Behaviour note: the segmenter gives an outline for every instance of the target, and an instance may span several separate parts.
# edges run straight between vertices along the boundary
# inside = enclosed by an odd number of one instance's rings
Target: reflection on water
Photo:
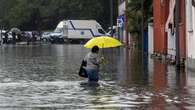
[[[190,110],[195,109],[195,76],[191,70],[185,70],[177,71],[174,66],[167,65],[167,64],[157,60],[148,59],[148,56],[140,54],[137,50],[130,50],[121,48],[109,49],[104,49],[102,53],[103,53],[106,59],[106,63],[102,64],[100,73],[101,79],[98,84],[87,83],[87,79],[80,78],[77,74],[80,64],[80,63],[84,56],[89,50],[80,45],[17,45],[15,46],[11,45],[5,46],[0,47],[0,110],[44,110],[67,109],[86,109],[90,110],[103,109],[117,110],[121,109],[144,110],[174,110],[178,109],[185,110]]]

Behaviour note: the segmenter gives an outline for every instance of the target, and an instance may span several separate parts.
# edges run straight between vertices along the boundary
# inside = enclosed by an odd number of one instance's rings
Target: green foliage
[[[10,10],[15,4],[16,0],[0,0],[0,17],[1,25],[5,26],[6,25],[8,24],[8,19],[7,21],[6,17],[8,14],[8,13]]]
[[[128,25],[129,32],[130,32],[136,36],[140,36],[141,34],[141,30],[142,26],[141,21],[142,23],[142,16],[144,19],[144,30],[148,29],[147,28],[147,25],[148,21],[152,15],[152,0],[143,0],[143,13],[142,10],[142,0],[130,0],[130,1],[127,6],[127,10],[126,13],[128,17],[128,21],[129,27]]]
[[[109,12],[110,14],[109,5],[109,0],[0,0],[0,18],[1,20],[7,28],[16,27],[17,27],[23,30],[33,30],[46,29],[46,30],[50,29],[54,29],[59,21],[66,19],[95,19],[106,27],[109,25]],[[113,0],[115,4],[115,9],[117,9],[117,1]],[[115,13],[115,19],[118,13]]]

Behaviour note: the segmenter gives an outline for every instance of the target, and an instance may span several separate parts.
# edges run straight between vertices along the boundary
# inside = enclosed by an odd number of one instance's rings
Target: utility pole
[[[141,9],[142,13],[141,24],[141,36],[142,48],[141,46],[142,50],[142,51],[144,55],[144,0],[141,0]]]
[[[111,36],[113,36],[113,0],[110,0],[110,24],[111,32]]]
[[[125,35],[126,41],[126,45],[129,46],[129,39],[130,41],[129,36],[128,33],[129,35],[128,28],[128,17],[126,11],[125,13]],[[125,0],[125,10],[127,10],[128,2],[128,0]]]
[[[0,18],[0,46],[2,43],[2,20]]]
[[[180,20],[179,22],[180,18],[179,14],[180,15],[179,13],[181,12],[179,12],[180,0],[176,0],[176,19],[175,17],[176,21],[176,65],[179,69],[180,65],[180,41],[179,28],[179,24]]]
[[[0,46],[2,43],[2,27],[0,27]]]

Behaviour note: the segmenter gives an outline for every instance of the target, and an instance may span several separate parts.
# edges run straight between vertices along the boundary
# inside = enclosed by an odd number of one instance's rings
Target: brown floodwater
[[[110,110],[191,110],[195,109],[195,72],[188,69],[177,71],[173,65],[169,65],[158,60],[154,60],[146,56],[142,56],[142,54],[135,49],[116,48],[112,49],[104,49],[101,52],[104,56],[106,60],[101,66],[100,73],[100,80],[98,84],[89,84],[86,79],[79,77],[77,73],[81,62],[86,53],[91,50],[83,48],[83,45],[59,45],[41,44],[39,45],[6,45],[0,46],[0,110],[68,110],[72,109],[85,110],[99,110],[103,109]]]

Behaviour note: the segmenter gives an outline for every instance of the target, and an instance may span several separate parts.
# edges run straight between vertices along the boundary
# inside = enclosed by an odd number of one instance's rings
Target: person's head
[[[92,53],[98,53],[99,51],[99,47],[97,46],[93,46],[91,50]]]

